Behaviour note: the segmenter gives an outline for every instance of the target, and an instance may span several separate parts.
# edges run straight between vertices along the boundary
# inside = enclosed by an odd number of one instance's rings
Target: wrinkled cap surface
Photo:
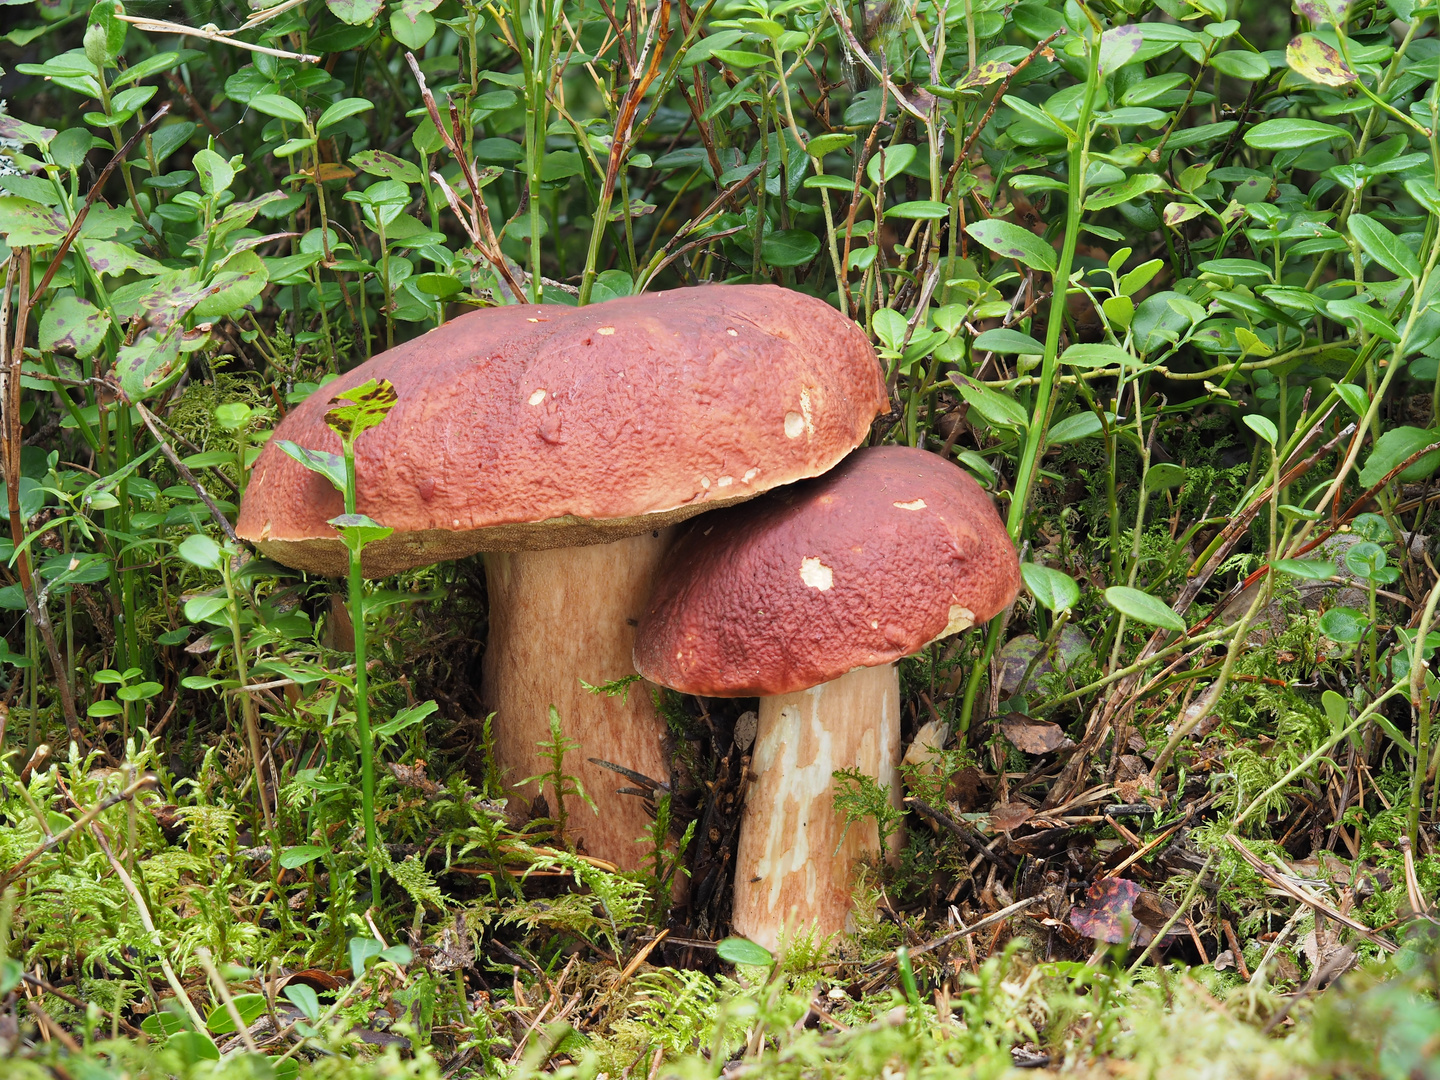
[[[315,393],[286,416],[256,462],[237,523],[237,534],[282,563],[319,573],[345,574],[346,553],[327,521],[343,511],[340,493],[274,445],[278,439],[337,454],[342,447],[323,419],[335,395],[375,377],[392,381],[400,399],[384,422],[357,439],[358,509],[397,534],[364,550],[365,572],[374,577],[483,551],[546,549],[609,541],[649,530],[826,471],[864,439],[873,418],[889,406],[875,353],[858,326],[818,299],[769,285],[699,287],[627,298],[584,308],[521,305],[468,313],[423,336],[373,358]]]
[[[669,552],[636,635],[635,668],[648,679],[683,692],[705,696],[771,696],[816,686],[857,668],[885,664],[915,652],[933,640],[989,620],[1015,598],[1020,582],[1017,554],[990,499],[968,472],[928,451],[899,447],[860,449],[826,475],[691,522]]]

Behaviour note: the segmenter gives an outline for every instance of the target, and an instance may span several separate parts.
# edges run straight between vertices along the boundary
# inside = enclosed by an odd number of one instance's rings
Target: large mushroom
[[[759,716],[736,862],[732,923],[736,932],[772,949],[785,930],[813,925],[823,936],[843,930],[850,908],[855,862],[879,847],[876,827],[847,824],[834,805],[834,771],[856,767],[899,797],[893,780],[901,746],[897,660],[938,639],[991,619],[1015,598],[1020,582],[1017,554],[989,497],[966,472],[937,455],[908,447],[860,449],[826,475],[689,523],[668,552],[636,637],[635,668],[650,681],[698,696],[760,697]]]
[[[692,516],[828,470],[864,439],[872,419],[889,406],[875,353],[856,325],[819,300],[771,286],[709,286],[628,298],[590,307],[514,306],[468,314],[362,364],[298,406],[277,427],[276,436],[314,450],[340,449],[323,418],[331,396],[376,377],[392,381],[400,398],[385,422],[357,444],[358,511],[397,531],[364,551],[364,572],[371,578],[485,551],[490,618],[481,697],[497,712],[495,753],[511,784],[546,771],[536,744],[549,739],[548,709],[557,708],[566,734],[582,747],[564,763],[599,807],[596,816],[571,802],[569,821],[589,852],[631,868],[643,854],[635,842],[649,823],[642,800],[615,793],[620,779],[587,759],[604,758],[660,780],[669,779],[664,727],[644,686],[617,697],[586,693],[580,680],[597,685],[632,675],[633,632],[673,525]],[[278,562],[324,575],[344,574],[347,553],[327,521],[342,511],[340,497],[328,484],[272,444],[258,458],[241,509],[236,532]]]

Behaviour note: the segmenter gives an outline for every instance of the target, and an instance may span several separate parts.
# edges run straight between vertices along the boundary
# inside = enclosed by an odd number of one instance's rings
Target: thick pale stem
[[[732,924],[735,932],[773,950],[783,932],[813,925],[821,937],[843,931],[851,909],[855,866],[862,856],[879,854],[878,830],[873,822],[852,823],[847,830],[844,815],[834,809],[834,771],[853,767],[878,781],[900,805],[896,771],[900,747],[898,674],[894,665],[858,669],[812,689],[760,699],[759,724],[751,765],[752,780],[744,809],[737,857]]]
[[[496,757],[509,786],[546,771],[550,765],[536,746],[549,738],[549,707],[557,707],[565,735],[579,743],[580,751],[565,756],[565,773],[578,778],[598,809],[598,814],[577,798],[567,799],[568,831],[590,854],[632,870],[640,866],[649,848],[635,842],[651,824],[641,797],[616,792],[635,783],[587,760],[598,757],[667,783],[670,777],[665,724],[655,711],[649,683],[636,682],[623,697],[588,692],[580,680],[596,686],[635,674],[632,657],[636,624],[650,595],[653,573],[672,536],[667,528],[608,544],[545,551],[486,554],[490,619],[489,636],[483,663],[483,698],[497,714],[494,725]],[[528,800],[540,793],[538,783],[514,790],[517,797]],[[556,794],[546,785],[545,795],[554,813]]]

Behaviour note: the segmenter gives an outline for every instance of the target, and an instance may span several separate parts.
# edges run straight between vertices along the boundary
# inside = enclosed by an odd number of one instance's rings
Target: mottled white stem
[[[651,824],[641,798],[617,793],[617,788],[635,785],[619,774],[588,762],[593,757],[619,764],[662,782],[670,780],[665,725],[654,709],[650,683],[636,682],[623,697],[590,693],[580,680],[596,686],[634,674],[632,657],[636,624],[649,597],[654,571],[671,538],[666,528],[608,544],[543,551],[486,554],[490,626],[482,670],[484,702],[497,713],[494,724],[496,756],[508,786],[546,771],[549,766],[536,745],[549,739],[549,706],[558,708],[565,734],[581,746],[565,759],[565,773],[577,777],[598,808],[598,814],[578,798],[567,799],[568,832],[588,853],[630,870],[639,866],[648,849],[635,842]],[[527,802],[540,793],[538,784],[511,790]],[[546,784],[545,794],[554,813],[556,795]]]
[[[834,771],[853,767],[877,779],[900,805],[896,771],[899,754],[899,692],[897,668],[893,664],[857,670],[808,690],[760,699],[759,722],[738,848],[732,923],[735,932],[773,950],[783,934],[812,925],[821,937],[843,931],[852,906],[855,866],[862,856],[879,854],[878,832],[873,822],[853,823],[847,830],[844,815],[834,809]]]

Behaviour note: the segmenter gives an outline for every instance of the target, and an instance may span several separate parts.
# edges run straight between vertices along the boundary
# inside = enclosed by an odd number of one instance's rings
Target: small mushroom
[[[688,524],[667,555],[636,636],[635,667],[650,681],[699,696],[760,697],[759,719],[737,857],[732,923],[736,932],[772,949],[785,929],[814,925],[822,936],[843,930],[851,905],[855,861],[880,847],[875,825],[847,824],[834,807],[834,771],[856,767],[893,793],[900,734],[897,660],[938,639],[991,619],[1016,597],[1020,581],[1017,555],[989,497],[967,473],[935,454],[911,448],[885,447],[857,451],[828,474]]]
[[[335,452],[340,444],[323,420],[329,398],[370,378],[388,378],[400,397],[385,423],[367,433],[357,449],[358,509],[396,532],[364,551],[364,571],[371,578],[484,551],[490,615],[481,698],[497,713],[495,755],[510,785],[548,769],[536,745],[549,737],[549,708],[558,709],[565,735],[581,745],[564,763],[599,807],[597,816],[572,799],[568,820],[591,854],[634,868],[644,855],[636,840],[650,824],[643,801],[615,792],[626,782],[588,759],[609,760],[665,783],[670,778],[665,727],[644,687],[631,687],[625,697],[590,694],[583,688],[631,676],[634,627],[649,593],[652,572],[678,521],[826,471],[866,437],[872,418],[889,407],[876,354],[856,325],[819,300],[772,286],[709,286],[627,298],[589,307],[513,306],[471,313],[361,364],[292,410],[275,433],[308,448]],[[340,496],[325,482],[272,444],[259,456],[241,508],[236,532],[278,562],[325,575],[344,574],[347,554],[327,521],[341,512]]]

